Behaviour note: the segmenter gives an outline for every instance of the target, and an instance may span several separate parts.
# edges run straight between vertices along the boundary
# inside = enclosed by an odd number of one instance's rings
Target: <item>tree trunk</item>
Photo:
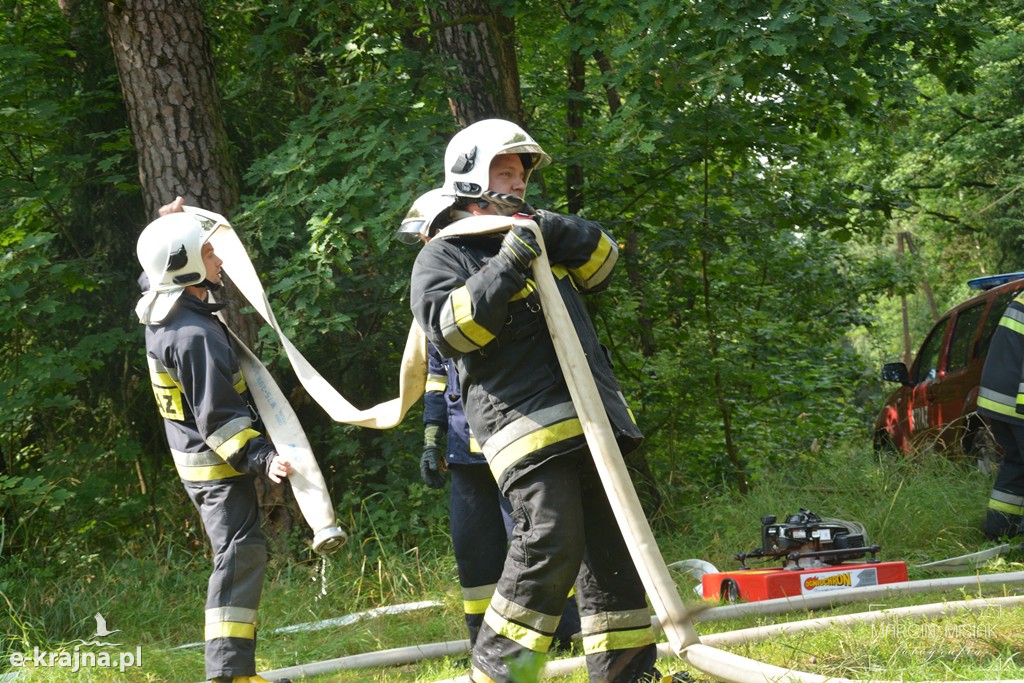
[[[140,178],[147,216],[155,217],[160,206],[180,195],[188,202],[222,213],[228,213],[238,202],[238,178],[232,163],[215,77],[211,49],[205,33],[202,13],[197,0],[118,0],[104,3],[104,12],[138,156]]]
[[[498,4],[493,4],[485,0],[438,0],[427,4],[436,39],[435,47],[442,57],[454,63],[459,79],[455,86],[458,90],[448,95],[452,112],[460,128],[486,118],[500,118],[523,124],[524,118],[515,48],[513,19],[503,15]]]

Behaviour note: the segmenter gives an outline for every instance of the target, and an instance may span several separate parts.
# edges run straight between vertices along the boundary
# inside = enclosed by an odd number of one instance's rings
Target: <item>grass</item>
[[[700,557],[725,570],[738,567],[733,555],[760,545],[760,516],[770,514],[782,517],[805,506],[823,516],[860,521],[881,549],[880,559],[907,560],[912,579],[928,576],[912,565],[989,547],[979,530],[991,480],[968,466],[934,457],[877,462],[869,452],[852,449],[807,456],[782,471],[758,473],[753,491],[745,497],[729,491],[666,493],[669,503],[653,524],[667,562]],[[258,664],[263,671],[379,650],[465,638],[453,558],[441,531],[434,530],[422,547],[401,551],[376,538],[361,547],[352,543],[328,561],[326,578],[319,561],[272,560],[261,606]],[[108,561],[95,557],[85,570],[23,574],[15,586],[8,581],[3,629],[8,651],[0,662],[6,665],[12,652],[40,650],[73,654],[76,640],[93,632],[92,613],[103,612],[122,646],[110,651],[142,649],[142,665],[127,668],[118,681],[200,681],[203,675],[203,648],[171,649],[202,639],[202,612],[208,563],[203,554],[163,543]],[[763,643],[732,648],[737,654],[830,677],[912,680],[1024,679],[1024,608],[963,614],[940,619],[842,627],[775,638]],[[315,682],[432,681],[466,674],[464,655],[377,670],[340,671],[306,679]],[[426,600],[438,600],[439,606],[398,615],[368,618],[328,629],[274,634],[275,628],[339,617],[378,606]],[[84,669],[76,673],[60,666],[22,669],[17,681],[110,681],[111,670]],[[963,596],[918,595],[887,599],[870,605],[847,605],[814,616],[957,599]],[[767,623],[768,618],[749,617],[738,621],[698,623],[702,635]],[[1019,554],[992,563],[984,572],[1024,570]],[[680,575],[679,592],[688,600],[694,581]],[[671,672],[686,669],[679,661],[664,661],[661,668]],[[805,619],[806,613],[772,616],[772,621]],[[580,670],[565,680],[586,681]],[[991,587],[988,594],[1002,594],[1002,588]],[[697,681],[708,678],[691,669]]]

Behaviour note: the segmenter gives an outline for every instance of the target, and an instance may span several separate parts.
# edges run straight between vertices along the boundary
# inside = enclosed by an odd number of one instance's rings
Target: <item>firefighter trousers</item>
[[[482,463],[478,465],[448,464],[451,486],[449,511],[450,515],[450,530],[463,600],[464,613],[471,644],[475,644],[480,627],[503,569],[513,525],[507,511],[508,501],[502,495],[488,467]],[[567,648],[572,637],[580,631],[580,619],[575,599],[571,597],[566,600],[561,619],[554,635],[556,643]]]
[[[575,581],[582,628],[583,645],[591,682],[630,683],[655,679],[655,640],[643,585],[633,563],[588,451],[580,450],[552,458],[516,479],[507,490],[515,528],[502,573],[473,650],[471,680],[479,683],[510,682],[509,662],[529,652],[545,653],[549,648],[569,591]]]
[[[209,578],[205,614],[205,658],[207,678],[255,675],[255,627],[257,610],[260,601],[267,558],[265,541],[260,526],[258,502],[252,474],[227,479],[204,482],[183,482],[190,498],[198,511],[213,550],[213,569]]]
[[[1024,424],[1013,424],[997,420],[991,420],[992,434],[1005,453],[990,495],[986,517],[983,529],[987,537],[994,540],[1004,537],[1012,537],[1024,535]]]

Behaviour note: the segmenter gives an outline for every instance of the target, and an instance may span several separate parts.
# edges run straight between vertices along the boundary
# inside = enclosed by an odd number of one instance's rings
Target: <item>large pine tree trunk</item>
[[[147,215],[155,217],[160,206],[180,194],[189,202],[223,213],[229,212],[238,202],[238,179],[231,159],[214,72],[211,49],[205,33],[202,13],[197,0],[118,0],[104,4],[106,20],[138,155],[140,176]]]
[[[502,118],[522,124],[524,118],[515,50],[514,23],[512,19],[503,15],[498,4],[482,0],[436,0],[427,4],[438,52],[454,63],[463,86],[449,96],[453,114],[460,128],[483,119]]]

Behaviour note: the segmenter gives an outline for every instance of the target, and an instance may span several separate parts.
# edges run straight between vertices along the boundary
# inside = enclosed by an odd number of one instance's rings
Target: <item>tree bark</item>
[[[117,0],[104,3],[104,13],[138,156],[140,181],[147,215],[154,218],[160,206],[180,195],[189,203],[227,214],[238,202],[238,176],[233,166],[214,71],[212,53],[204,28],[203,16],[197,0]]]
[[[515,48],[514,21],[502,14],[499,4],[481,0],[437,0],[428,4],[428,11],[434,30],[436,51],[444,58],[451,61],[458,76],[457,90],[448,96],[453,115],[460,128],[486,118],[500,118],[523,124],[524,118]]]

